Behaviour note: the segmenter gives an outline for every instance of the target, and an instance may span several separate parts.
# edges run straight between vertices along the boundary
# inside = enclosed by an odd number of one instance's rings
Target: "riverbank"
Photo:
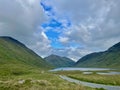
[[[93,83],[102,84],[109,85],[120,86],[120,75],[100,75],[96,73],[98,72],[94,72],[89,74],[84,74],[83,72],[79,71],[60,71],[56,72],[53,72],[59,75],[65,75],[71,78],[79,80]]]
[[[97,84],[93,83],[85,82],[71,78],[66,76],[60,75],[61,78],[67,81],[76,83],[81,85],[88,86],[94,88],[99,88],[99,90],[120,90],[120,86],[111,86],[107,85]]]

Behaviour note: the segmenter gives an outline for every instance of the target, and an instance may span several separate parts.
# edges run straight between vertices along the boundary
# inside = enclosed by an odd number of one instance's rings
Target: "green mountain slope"
[[[51,55],[49,56],[45,58],[44,58],[47,62],[56,67],[68,67],[73,65],[74,64],[76,63],[72,60],[66,57],[62,57],[55,55]]]
[[[111,47],[107,50],[103,52],[93,53],[85,56],[79,60],[78,61],[75,66],[80,67],[107,67],[116,68],[120,68],[120,42]]]
[[[10,37],[0,37],[0,74],[4,74],[8,73],[12,72],[10,73],[16,72],[18,73],[24,71],[22,72],[26,71],[25,72],[34,68],[46,69],[50,67],[50,65],[44,60],[39,56],[31,50],[25,46],[25,45],[18,41]]]

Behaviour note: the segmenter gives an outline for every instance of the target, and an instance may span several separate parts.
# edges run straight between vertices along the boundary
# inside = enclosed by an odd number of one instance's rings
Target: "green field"
[[[32,69],[34,70],[30,70],[27,72],[19,72],[18,74],[18,71],[13,73],[9,72],[9,73],[8,75],[8,71],[6,75],[7,76],[5,76],[1,74],[0,75],[0,90],[101,90],[99,89],[94,89],[89,87],[85,87],[81,85],[76,85],[78,84],[68,82],[60,78],[59,75],[57,75],[53,73],[47,72],[46,70],[42,70]],[[5,72],[4,73],[5,75]]]

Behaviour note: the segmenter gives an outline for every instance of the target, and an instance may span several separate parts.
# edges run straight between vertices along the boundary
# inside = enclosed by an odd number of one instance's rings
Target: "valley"
[[[120,90],[120,0],[0,0],[0,90]]]
[[[90,68],[86,66],[88,68],[81,68],[74,66],[76,65],[75,62],[70,60],[69,58],[57,56],[58,55],[53,55],[49,56],[49,59],[47,56],[47,61],[45,60],[23,44],[17,40],[10,37],[2,37],[4,36],[0,37],[0,90],[104,90],[107,88],[101,87],[94,87],[89,85],[73,82],[69,81],[70,78],[84,82],[92,83],[97,84],[110,85],[115,87],[112,88],[119,88],[120,84],[120,73],[116,74],[116,72],[119,72],[119,69],[117,65],[116,68]],[[98,74],[101,73],[108,73],[110,72],[114,72],[115,74],[109,75],[111,74]],[[56,69],[55,70],[56,67],[60,67]],[[49,63],[52,62],[54,63]]]

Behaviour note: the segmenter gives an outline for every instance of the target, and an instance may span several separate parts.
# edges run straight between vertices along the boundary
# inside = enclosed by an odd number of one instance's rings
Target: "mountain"
[[[26,71],[25,72],[34,68],[46,69],[51,67],[48,63],[39,56],[34,52],[30,49],[25,46],[25,45],[18,41],[10,37],[5,36],[1,36],[0,39],[0,73],[1,75],[3,71],[4,75],[5,73],[14,72],[20,72],[24,71],[22,72]]]
[[[74,64],[76,63],[72,60],[66,57],[62,57],[55,55],[51,55],[49,56],[45,58],[44,58],[47,62],[56,67],[69,67],[73,65]]]
[[[120,68],[120,42],[111,47],[107,50],[103,52],[101,52],[89,54],[78,60],[78,62],[76,62],[75,66],[80,67],[105,67],[116,68]]]

